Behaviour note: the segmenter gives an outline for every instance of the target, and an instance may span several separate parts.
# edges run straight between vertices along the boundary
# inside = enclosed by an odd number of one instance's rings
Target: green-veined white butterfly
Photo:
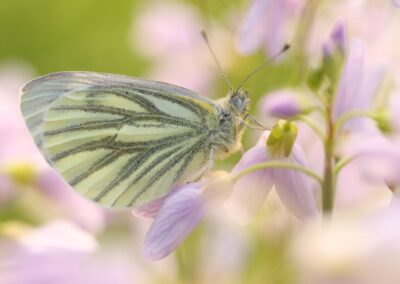
[[[214,157],[228,154],[239,148],[241,135],[244,129],[249,100],[247,93],[241,90],[231,93],[223,99],[214,101],[183,88],[162,82],[142,80],[126,76],[86,72],[62,72],[49,74],[34,80],[25,85],[22,90],[21,109],[29,129],[37,145],[49,163],[61,173],[68,183],[85,196],[104,205],[119,207],[136,207],[163,196],[175,185],[196,180],[211,167]]]
[[[247,93],[240,88],[235,91],[221,70],[232,91],[225,98],[215,101],[202,96],[184,88],[161,82],[140,79],[126,76],[88,72],[62,72],[49,74],[38,78],[28,83],[22,88],[21,109],[27,125],[38,147],[49,163],[61,173],[68,183],[85,196],[103,205],[115,207],[138,207],[166,195],[175,185],[198,180],[212,165],[215,157],[223,157],[239,149],[241,137],[248,119],[256,122],[248,113],[249,99]],[[243,80],[241,85],[264,66],[263,64]],[[288,49],[286,45],[273,59]],[[207,37],[203,34],[208,45]]]

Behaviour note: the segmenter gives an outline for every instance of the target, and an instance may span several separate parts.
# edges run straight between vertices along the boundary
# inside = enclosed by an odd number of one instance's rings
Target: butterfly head
[[[235,113],[241,115],[247,112],[248,111],[249,101],[248,92],[241,89],[238,90],[233,92],[232,92],[229,97],[229,104],[231,108],[232,109],[233,109]]]

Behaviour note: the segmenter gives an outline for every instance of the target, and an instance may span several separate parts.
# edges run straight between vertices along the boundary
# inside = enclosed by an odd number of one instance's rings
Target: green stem
[[[362,117],[374,118],[374,113],[370,111],[366,110],[354,110],[345,113],[338,118],[335,123],[335,127],[336,131],[335,136],[340,132],[343,127],[344,124],[350,120],[355,118]]]
[[[282,161],[269,161],[263,163],[257,164],[249,167],[243,170],[234,176],[233,177],[233,182],[235,182],[244,176],[252,172],[268,168],[279,168],[290,169],[294,170],[299,171],[313,178],[320,184],[323,182],[322,178],[317,174],[313,171],[307,168],[300,165],[290,163]]]
[[[347,157],[342,159],[338,162],[337,163],[334,169],[334,174],[337,175],[339,174],[342,169],[353,161],[357,158],[357,155],[355,155],[353,156]]]
[[[335,125],[332,119],[332,113],[331,104],[328,104],[327,107],[326,117],[327,125],[327,132],[325,141],[324,145],[325,149],[324,174],[322,186],[322,203],[323,211],[327,213],[332,212],[334,204],[335,187],[334,166],[334,161],[335,135]]]

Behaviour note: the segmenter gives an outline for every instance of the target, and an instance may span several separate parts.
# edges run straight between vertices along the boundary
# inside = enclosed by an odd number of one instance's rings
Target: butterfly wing
[[[216,116],[216,103],[189,90],[165,83],[137,79],[126,76],[85,72],[62,72],[46,75],[30,82],[22,90],[21,109],[29,129],[37,145],[50,164],[60,172],[71,186],[87,197],[106,206],[125,207],[136,207],[165,195],[174,185],[194,180],[201,176],[212,160],[212,155],[208,125]]]

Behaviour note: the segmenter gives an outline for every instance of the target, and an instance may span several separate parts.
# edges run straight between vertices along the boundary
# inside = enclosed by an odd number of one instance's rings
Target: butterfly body
[[[106,206],[125,207],[136,207],[164,196],[175,185],[197,180],[210,168],[215,157],[222,157],[238,149],[246,118],[248,102],[247,93],[240,91],[231,94],[219,101],[214,101],[183,88],[165,83],[138,79],[126,76],[86,72],[60,72],[43,76],[28,83],[22,88],[21,109],[29,129],[38,147],[51,165],[58,170],[71,186],[87,197]]]

